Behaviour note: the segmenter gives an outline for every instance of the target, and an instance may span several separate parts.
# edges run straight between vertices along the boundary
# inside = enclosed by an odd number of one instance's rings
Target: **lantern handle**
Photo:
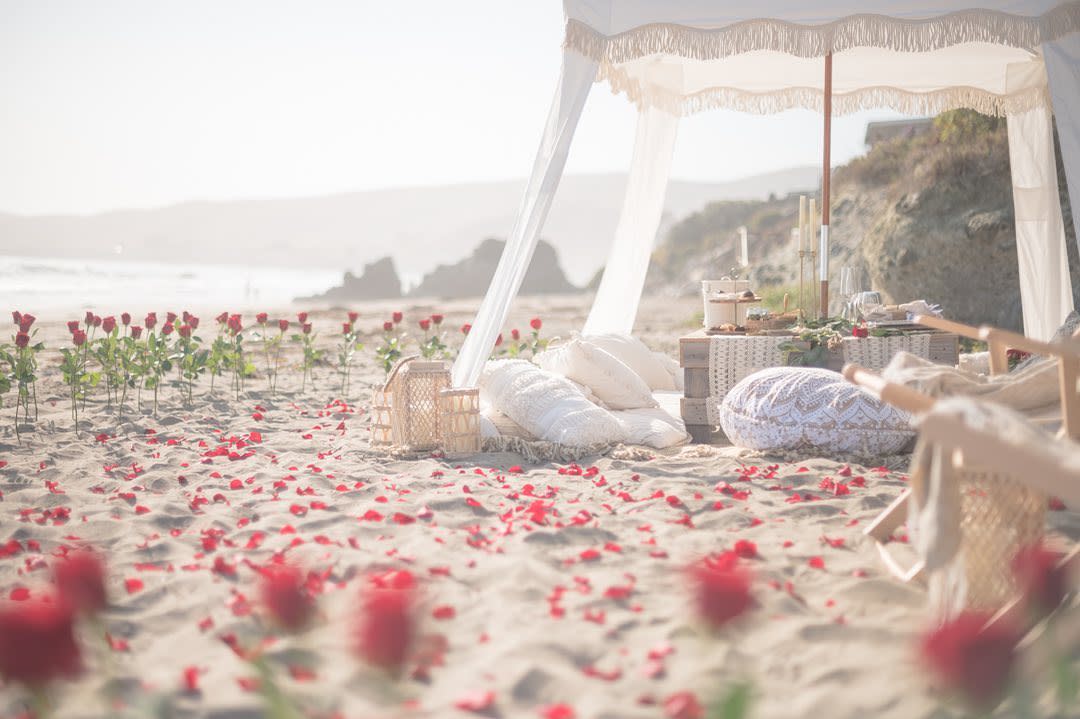
[[[419,353],[401,358],[394,366],[388,375],[383,388],[383,392],[389,392],[391,385],[399,370],[402,367],[409,362],[419,358]]]

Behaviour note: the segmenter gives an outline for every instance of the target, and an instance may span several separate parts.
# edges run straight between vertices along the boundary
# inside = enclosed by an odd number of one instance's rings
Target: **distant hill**
[[[194,262],[361,270],[365,264],[390,255],[406,282],[413,283],[440,264],[452,264],[469,255],[484,237],[507,237],[523,192],[524,180],[450,186],[392,189],[306,198],[194,202],[153,209],[116,211],[84,216],[23,216],[0,214],[0,254],[50,257]],[[563,179],[543,235],[555,248],[569,281],[583,286],[605,260],[621,205],[626,179],[624,175],[571,175]],[[665,227],[716,200],[755,199],[818,186],[820,176],[816,168],[797,168],[724,183],[671,182],[665,206]]]
[[[986,322],[1018,330],[1021,325],[1018,268],[1006,121],[963,110],[939,115],[930,131],[920,135],[879,142],[866,155],[834,170],[830,246],[831,278],[837,283],[842,265],[852,266],[866,287],[883,292],[888,302],[927,299],[942,304],[951,318],[974,324]],[[797,196],[765,201],[726,201],[713,203],[672,226],[654,253],[646,288],[659,293],[690,294],[699,292],[699,280],[723,276],[735,264],[737,227],[748,226],[751,278],[756,288],[797,283],[797,253],[790,232],[797,223]],[[1074,291],[1080,305],[1080,264],[1061,160],[1058,156],[1058,174]]]

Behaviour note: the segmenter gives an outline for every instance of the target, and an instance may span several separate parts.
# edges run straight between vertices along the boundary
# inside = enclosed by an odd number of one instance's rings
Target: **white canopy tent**
[[[913,114],[932,114],[964,107],[1007,118],[1023,313],[1026,334],[1046,340],[1073,308],[1055,161],[1051,115],[1055,113],[1074,214],[1080,207],[1080,0],[991,0],[971,9],[964,0],[825,0],[760,0],[754,4],[721,0],[564,0],[566,27],[562,73],[528,186],[495,276],[453,370],[454,386],[475,386],[527,268],[564,167],[576,125],[593,82],[604,81],[638,106],[639,120],[626,195],[606,268],[584,331],[629,333],[632,329],[663,204],[679,116],[717,107],[767,114],[793,108],[823,108],[823,57],[833,55],[832,104],[834,114],[882,107]]]

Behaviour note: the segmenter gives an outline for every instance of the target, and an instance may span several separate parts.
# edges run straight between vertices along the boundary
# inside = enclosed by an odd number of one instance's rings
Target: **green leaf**
[[[1066,659],[1059,659],[1056,663],[1054,670],[1056,682],[1058,701],[1063,708],[1070,707],[1076,701],[1078,690],[1078,678],[1074,668]]]
[[[709,719],[744,719],[748,714],[750,705],[752,685],[748,683],[737,683],[729,688],[724,696],[710,708]]]

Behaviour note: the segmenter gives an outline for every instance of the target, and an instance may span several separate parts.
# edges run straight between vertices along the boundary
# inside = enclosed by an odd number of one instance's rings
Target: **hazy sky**
[[[123,207],[145,207],[198,199],[295,196],[388,187],[520,178],[529,170],[559,70],[562,12],[557,0],[0,0],[0,211],[21,213],[90,212]],[[767,117],[713,111],[682,121],[672,175],[681,179],[724,180],[821,161],[821,117],[805,110]],[[629,163],[635,120],[634,107],[599,84],[590,96],[568,164],[568,172],[623,172]],[[834,165],[862,152],[866,120],[897,117],[883,110],[834,120]]]

